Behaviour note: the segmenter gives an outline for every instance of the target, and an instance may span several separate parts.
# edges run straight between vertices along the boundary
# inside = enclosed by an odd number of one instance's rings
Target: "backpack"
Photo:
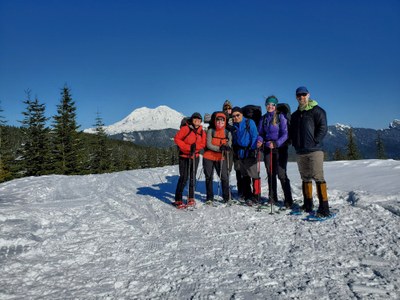
[[[187,122],[191,119],[188,117],[183,117],[180,124],[180,128],[181,128],[187,124]]]
[[[288,138],[285,143],[286,145],[290,145],[291,144],[290,131],[291,114],[291,110],[289,104],[285,103],[278,103],[277,108],[278,115],[279,114],[283,114],[287,121]],[[279,121],[279,118],[278,119]]]
[[[262,116],[262,111],[261,106],[253,105],[247,105],[243,107],[242,108],[242,112],[245,118],[250,119],[252,119],[255,123],[257,127]]]
[[[242,111],[243,115],[246,119],[246,129],[250,134],[250,124],[249,126],[250,121],[248,120],[252,119],[255,123],[255,124],[257,128],[262,117],[262,111],[261,106],[253,105],[247,105],[243,107],[242,106]]]
[[[291,118],[291,111],[290,106],[286,103],[278,103],[277,108],[277,112],[284,115],[287,121],[288,131],[289,129]]]

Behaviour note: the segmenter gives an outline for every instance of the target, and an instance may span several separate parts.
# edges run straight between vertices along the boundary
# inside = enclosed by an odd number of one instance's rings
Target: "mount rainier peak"
[[[167,106],[162,105],[153,109],[145,107],[140,108],[136,109],[132,112],[126,117],[120,121],[108,126],[103,127],[107,135],[111,135],[138,131],[161,130],[169,128],[175,129],[179,129],[180,124],[182,119],[184,115],[172,109]],[[83,131],[91,134],[95,132],[95,128],[90,128]]]

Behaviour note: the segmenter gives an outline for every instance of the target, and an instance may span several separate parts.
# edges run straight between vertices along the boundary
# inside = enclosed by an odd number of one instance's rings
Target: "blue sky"
[[[0,97],[2,114],[10,125],[19,125],[24,109],[25,90],[30,89],[33,97],[46,104],[46,115],[50,117],[56,113],[56,106],[60,101],[60,92],[65,83],[69,86],[77,106],[77,119],[82,129],[93,126],[98,111],[106,126],[119,121],[135,109],[144,106],[153,108],[164,104],[187,115],[197,110],[202,114],[220,109],[225,99],[230,99],[234,105],[258,104],[264,106],[264,97],[274,93],[281,102],[288,102],[293,110],[298,106],[293,92],[300,85],[308,86],[312,97],[327,111],[329,124],[341,123],[356,127],[387,128],[392,119],[400,119],[400,0],[320,1],[228,1],[148,0],[144,1],[112,0],[46,0],[0,0]]]

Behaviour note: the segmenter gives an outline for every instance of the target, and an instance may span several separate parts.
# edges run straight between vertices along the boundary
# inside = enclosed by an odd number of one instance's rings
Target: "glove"
[[[225,152],[223,151],[230,152],[232,150],[231,147],[230,147],[227,145],[221,145],[219,149],[220,149],[221,152]]]
[[[196,143],[193,143],[190,148],[190,155],[194,155],[196,151]]]

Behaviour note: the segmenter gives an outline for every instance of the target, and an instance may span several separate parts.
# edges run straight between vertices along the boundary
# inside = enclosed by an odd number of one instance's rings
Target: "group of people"
[[[229,175],[233,167],[236,174],[237,188],[239,196],[249,205],[261,204],[261,190],[260,163],[263,158],[268,176],[269,195],[268,200],[271,205],[278,203],[277,188],[277,176],[280,181],[284,196],[284,207],[293,208],[293,202],[290,181],[287,175],[288,149],[290,143],[295,148],[299,172],[302,180],[303,202],[301,208],[307,212],[313,212],[313,179],[316,183],[317,193],[319,204],[317,215],[324,217],[330,216],[327,192],[327,186],[324,178],[323,165],[324,154],[322,148],[322,142],[327,132],[327,122],[326,113],[315,100],[310,99],[310,94],[307,88],[303,86],[296,89],[296,98],[298,102],[298,108],[291,116],[290,127],[285,115],[277,111],[278,98],[272,95],[266,98],[265,102],[266,112],[257,124],[250,118],[245,117],[241,108],[237,106],[233,107],[229,100],[224,102],[222,111],[213,112],[207,131],[201,125],[203,120],[200,113],[195,112],[186,123],[177,133],[174,140],[179,149],[179,172],[180,176],[176,188],[174,205],[179,208],[187,205],[191,206],[196,204],[194,197],[197,170],[201,151],[203,155],[203,167],[206,184],[207,204],[214,202],[213,177],[215,171],[220,178],[222,196],[224,203],[230,201],[231,196],[229,184]],[[182,201],[184,188],[189,179],[189,190],[187,204]]]

